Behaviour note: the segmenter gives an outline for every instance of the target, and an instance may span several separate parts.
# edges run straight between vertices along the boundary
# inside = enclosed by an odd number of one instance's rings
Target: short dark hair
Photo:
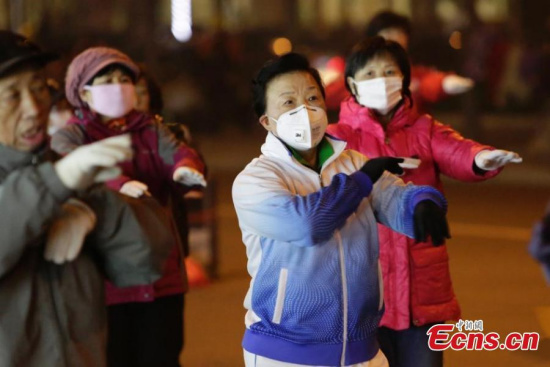
[[[126,75],[132,78],[134,85],[137,81],[137,76],[134,72],[124,65],[119,63],[114,63],[106,66],[99,71],[91,78],[86,83],[88,86],[93,84],[93,80],[99,77],[101,77],[112,72],[116,70],[120,70]]]
[[[411,34],[411,25],[410,20],[406,17],[390,11],[382,11],[375,15],[371,20],[368,25],[366,29],[366,37],[372,37],[378,35],[379,32],[385,29],[392,28],[397,28],[405,32],[409,37]]]
[[[288,73],[299,71],[307,72],[314,78],[320,89],[324,100],[325,96],[325,91],[319,72],[311,66],[307,58],[301,54],[295,53],[288,53],[284,55],[269,61],[262,67],[255,78],[252,83],[253,104],[254,110],[258,117],[260,117],[265,113],[266,105],[266,91],[268,83],[277,76]]]
[[[402,94],[409,99],[412,105],[412,99],[410,90],[411,74],[411,68],[409,58],[407,53],[399,43],[392,41],[386,40],[381,36],[367,38],[359,43],[353,48],[351,53],[346,62],[345,76],[346,80],[346,88],[353,94],[347,81],[348,77],[354,78],[356,73],[365,66],[366,63],[375,57],[386,54],[393,58],[398,65],[400,70],[403,75]]]

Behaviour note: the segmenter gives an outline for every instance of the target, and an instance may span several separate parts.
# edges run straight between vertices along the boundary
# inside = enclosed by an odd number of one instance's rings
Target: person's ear
[[[351,77],[347,77],[346,80],[347,83],[353,95],[357,96],[357,92],[356,87],[354,81],[355,80]]]
[[[90,105],[91,99],[92,99],[90,91],[84,89],[80,91],[79,90],[79,95],[81,100],[87,104]]]
[[[259,122],[264,128],[268,129],[270,127],[271,123],[271,122],[267,115],[263,115],[259,117]]]

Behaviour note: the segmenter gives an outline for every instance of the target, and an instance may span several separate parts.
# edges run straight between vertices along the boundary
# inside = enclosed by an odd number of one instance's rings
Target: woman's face
[[[270,131],[276,135],[276,122],[271,119],[277,119],[284,113],[302,105],[306,105],[314,107],[319,107],[326,111],[325,102],[320,89],[317,83],[310,73],[303,71],[297,71],[280,75],[271,80],[268,84],[266,90],[266,110],[264,115],[260,118],[260,122],[266,130]]]
[[[150,108],[150,96],[147,85],[147,82],[145,78],[140,78],[136,84],[135,90],[136,90],[137,99],[136,110],[143,112],[149,112]]]
[[[355,90],[355,86],[353,80],[356,82],[378,78],[387,77],[398,77],[403,78],[403,75],[396,61],[388,54],[381,54],[375,56],[366,62],[364,66],[355,73],[354,78],[348,77],[347,82],[353,92]]]

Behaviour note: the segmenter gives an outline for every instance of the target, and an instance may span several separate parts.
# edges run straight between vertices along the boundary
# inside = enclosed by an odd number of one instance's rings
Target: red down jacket
[[[441,173],[458,180],[467,182],[480,181],[493,177],[498,174],[499,170],[491,171],[479,176],[473,170],[474,157],[479,151],[492,148],[464,138],[449,126],[445,126],[428,115],[419,115],[410,108],[408,103],[404,103],[397,111],[385,131],[374,115],[372,111],[358,104],[353,97],[342,102],[339,123],[329,125],[327,132],[348,142],[347,147],[358,151],[370,158],[382,156],[411,157],[419,158],[422,162],[416,170],[406,170],[401,178],[406,182],[412,182],[418,185],[429,185],[442,191]],[[381,325],[396,330],[408,329],[411,323],[418,326],[430,323],[460,318],[460,308],[454,293],[450,276],[446,246],[435,247],[430,243],[418,243],[379,224],[380,258],[383,273],[385,310]]]

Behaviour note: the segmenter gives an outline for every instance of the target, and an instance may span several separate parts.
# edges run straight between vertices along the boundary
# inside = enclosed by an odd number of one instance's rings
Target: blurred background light
[[[476,13],[481,20],[487,22],[497,22],[506,20],[509,12],[509,6],[508,1],[498,0],[477,0],[475,4],[475,9]]]
[[[442,21],[446,23],[451,23],[457,20],[455,19],[461,15],[461,10],[455,2],[450,0],[442,0],[437,2],[435,9],[436,13]]]
[[[292,51],[292,44],[290,40],[286,38],[280,37],[282,38],[277,38],[273,40],[272,45],[272,51],[275,55],[279,56],[288,53]]]
[[[462,33],[458,31],[453,31],[449,39],[449,43],[452,48],[458,50],[460,50],[462,47]]]
[[[176,39],[180,42],[187,42],[191,38],[192,34],[192,21],[191,4],[191,0],[171,0],[171,13],[172,17],[171,24],[171,29],[172,33]]]

